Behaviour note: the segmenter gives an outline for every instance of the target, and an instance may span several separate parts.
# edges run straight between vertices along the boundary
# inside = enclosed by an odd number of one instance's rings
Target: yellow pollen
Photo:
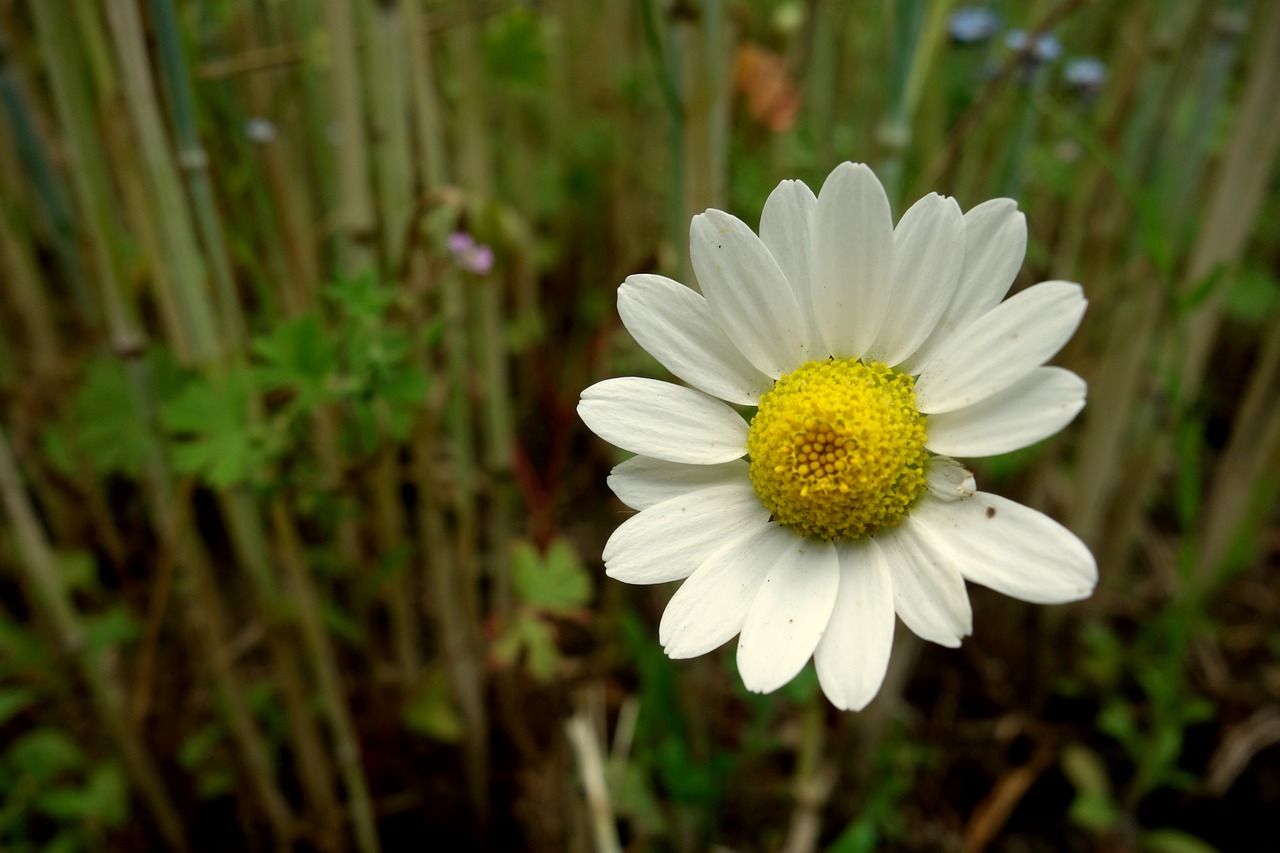
[[[749,475],[757,494],[776,520],[803,535],[826,539],[854,539],[898,523],[925,488],[926,417],[916,409],[913,378],[876,362],[833,359],[809,362],[780,378],[772,390],[762,396],[748,436]]]

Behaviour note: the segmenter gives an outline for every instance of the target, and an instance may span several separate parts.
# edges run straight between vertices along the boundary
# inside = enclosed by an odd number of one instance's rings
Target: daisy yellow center
[[[747,444],[750,462],[749,475],[757,494],[776,520],[803,535],[826,539],[854,539],[898,522],[925,488],[926,418],[916,407],[913,378],[879,363],[834,359],[807,363],[780,378],[772,390],[763,395],[751,424]]]

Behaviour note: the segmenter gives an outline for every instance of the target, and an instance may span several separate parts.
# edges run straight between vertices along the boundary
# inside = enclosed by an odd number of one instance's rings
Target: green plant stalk
[[[362,853],[376,853],[380,848],[372,799],[362,765],[359,742],[342,687],[338,662],[324,625],[319,598],[305,563],[305,558],[293,518],[282,500],[278,498],[271,503],[271,513],[281,562],[285,569],[298,610],[299,623],[308,654],[314,667],[319,689],[319,701],[330,726],[335,745],[335,754],[348,799],[348,808],[358,850]]]
[[[1167,213],[1174,238],[1179,242],[1196,208],[1191,199],[1194,192],[1199,188],[1208,159],[1214,147],[1214,137],[1219,127],[1217,119],[1226,100],[1225,94],[1242,39],[1248,29],[1248,0],[1229,0],[1222,8],[1213,10],[1211,39],[1204,65],[1197,77],[1197,86],[1193,99],[1193,113],[1188,134],[1169,159],[1169,179],[1161,185],[1167,188],[1161,207]],[[1265,49],[1275,48],[1272,42]]]
[[[384,422],[376,461],[371,470],[372,494],[375,517],[374,526],[381,557],[389,559],[407,538],[407,526],[400,494],[401,478],[398,448]],[[398,570],[385,586],[384,597],[390,618],[390,628],[402,684],[408,687],[416,683],[422,667],[422,652],[419,645],[418,596],[413,574],[407,566]],[[380,421],[385,421],[385,407],[380,407]]]
[[[110,176],[94,117],[98,111],[87,88],[76,37],[77,27],[66,5],[61,3],[35,3],[31,8],[37,36],[53,92],[55,109],[64,132],[71,166],[70,173],[94,255],[95,265],[94,274],[106,296],[102,309],[109,328],[118,331],[112,342],[117,350],[141,347],[142,337],[137,331],[137,321],[120,298],[122,264],[116,248],[124,244],[116,218],[115,204],[112,199]]]
[[[5,282],[11,302],[21,320],[28,356],[36,374],[43,377],[51,376],[59,362],[59,347],[52,314],[47,303],[30,245],[20,239],[14,228],[13,216],[9,210],[0,208],[0,261],[5,271]]]
[[[449,172],[448,154],[444,140],[442,115],[435,72],[432,61],[432,42],[427,30],[421,4],[414,2],[403,3],[402,11],[410,74],[410,92],[416,129],[415,138],[418,148],[419,167],[422,171],[426,190],[433,190],[443,185]]]
[[[218,494],[221,512],[226,521],[237,560],[249,576],[258,611],[266,619],[268,648],[272,663],[272,672],[280,687],[291,745],[298,762],[300,782],[312,816],[320,826],[322,836],[331,841],[323,849],[334,848],[342,836],[338,803],[332,784],[334,776],[312,708],[311,691],[299,664],[294,612],[286,601],[275,575],[273,563],[257,506],[248,492],[242,489],[234,489]]]
[[[76,244],[74,217],[50,160],[47,146],[41,138],[32,114],[31,106],[15,70],[10,67],[10,50],[4,22],[0,20],[0,101],[23,166],[25,177],[35,191],[49,224],[58,261],[69,281],[77,311],[86,322],[98,322],[100,310],[94,300]]]
[[[93,703],[119,754],[132,784],[136,787],[170,849],[183,852],[188,849],[179,814],[143,741],[128,726],[125,717],[123,691],[110,672],[101,656],[95,655],[87,645],[85,630],[68,591],[61,581],[56,559],[27,496],[5,433],[0,430],[0,496],[22,552],[22,562],[33,596],[43,606],[64,650],[75,659],[88,687]]]
[[[821,831],[822,813],[835,779],[833,767],[824,768],[822,758],[825,748],[826,700],[820,690],[814,690],[803,710],[802,735],[796,758],[796,767],[792,784],[795,806],[782,849],[783,853],[811,853],[816,850]]]
[[[502,297],[502,284],[499,276],[491,275],[472,289],[473,305],[471,314],[476,324],[472,337],[478,347],[475,356],[479,368],[483,392],[481,418],[484,431],[484,465],[489,496],[486,516],[494,610],[500,615],[508,615],[513,605],[509,564],[507,558],[512,527],[511,514],[514,491],[511,468],[515,434]]]
[[[286,800],[276,783],[265,741],[245,698],[245,691],[227,650],[227,619],[210,564],[210,558],[199,535],[185,524],[185,499],[177,496],[156,425],[156,409],[153,387],[144,361],[136,355],[122,355],[134,405],[141,423],[147,425],[148,462],[147,467],[149,514],[166,550],[176,559],[181,569],[191,621],[199,635],[199,651],[209,668],[216,689],[226,708],[229,724],[257,799],[262,806],[280,847],[288,847],[294,836],[294,817]]]
[[[361,273],[375,268],[374,237],[376,228],[374,203],[371,193],[365,123],[362,110],[356,32],[351,6],[346,0],[324,0],[324,14],[330,46],[329,55],[333,118],[341,135],[337,149],[338,207],[335,216],[339,230],[338,267],[348,275]]]
[[[437,548],[448,556],[429,567],[453,690],[466,722],[468,780],[473,801],[480,814],[486,812],[488,723],[484,705],[483,675],[479,663],[479,616],[476,552],[476,500],[477,478],[470,394],[470,349],[468,345],[466,300],[460,273],[451,269],[442,274],[442,309],[450,331],[446,341],[448,386],[446,421],[452,447],[451,457],[457,522],[452,548],[424,541],[424,547]],[[431,469],[429,430],[421,430],[418,452],[419,482],[433,494],[437,487]]]
[[[724,208],[727,176],[728,118],[732,90],[729,79],[733,46],[721,0],[703,0],[698,22],[678,21],[673,24],[683,77],[683,128],[681,156],[684,193],[679,221],[682,235],[693,216],[710,207]],[[682,246],[687,242],[683,238],[676,246]]]
[[[885,153],[879,165],[878,174],[892,205],[899,210],[901,205],[903,159],[912,139],[912,119],[918,100],[923,77],[935,47],[925,35],[926,5],[923,0],[903,0],[888,7],[892,26],[890,67],[888,77],[889,101],[884,118],[877,131],[877,141]],[[936,2],[929,5],[935,13],[929,18],[936,18],[940,10],[945,22],[946,2]]]
[[[181,49],[181,39],[172,0],[150,0],[155,36],[159,49],[160,66],[165,81],[178,149],[178,160],[182,167],[205,252],[213,274],[214,292],[224,347],[231,352],[239,352],[245,345],[247,334],[221,224],[209,178],[209,158],[200,141],[195,114],[193,91]]]
[[[669,240],[673,256],[673,276],[679,280],[688,281],[686,253],[683,249],[687,241],[688,220],[685,216],[686,173],[683,153],[685,146],[685,107],[679,84],[683,77],[680,53],[668,44],[664,46],[659,14],[655,0],[643,0],[642,16],[647,46],[653,61],[668,118],[668,146],[671,178],[670,205],[668,216]],[[573,49],[566,43],[565,52]]]
[[[189,212],[161,118],[147,55],[142,24],[135,0],[121,0],[107,5],[107,16],[120,67],[123,91],[145,168],[144,174],[156,205],[157,223],[164,263],[175,291],[173,301],[179,308],[190,350],[197,361],[203,363],[215,360],[222,354],[225,344],[219,337],[219,330],[206,288],[205,273]]]
[[[371,11],[369,67],[371,79],[378,81],[371,93],[373,132],[373,159],[377,166],[379,197],[382,203],[381,220],[382,254],[388,271],[400,270],[406,249],[405,238],[414,202],[412,192],[417,180],[412,161],[409,118],[409,102],[405,84],[408,71],[402,9],[414,3],[380,2]]]

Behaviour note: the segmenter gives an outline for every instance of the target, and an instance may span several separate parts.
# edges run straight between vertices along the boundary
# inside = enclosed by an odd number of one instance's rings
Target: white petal
[[[915,509],[896,526],[874,537],[886,556],[892,580],[895,611],[906,626],[923,639],[949,647],[959,647],[961,638],[972,632],[972,613],[963,578],[959,571],[939,554],[921,527],[913,521]]]
[[[888,566],[877,543],[869,537],[852,542],[841,542],[836,545],[840,563],[840,579],[834,606],[825,632],[814,653],[817,674],[824,693],[835,706],[843,710],[861,710],[875,697],[883,681],[889,660],[894,630],[893,589]]]
[[[794,546],[797,539],[794,533],[774,523],[767,523],[754,528],[740,538],[727,541],[709,556],[677,591],[668,604],[659,626],[659,638],[667,655],[673,658],[689,658],[706,653],[725,643],[740,631],[752,602],[768,572],[785,552]]]
[[[618,290],[618,311],[627,329],[639,344],[672,373],[702,391],[728,401],[745,405],[755,405],[761,395],[772,387],[772,380],[754,368],[733,345],[719,328],[702,296],[673,280],[657,275],[632,275]]]
[[[1006,389],[968,407],[929,416],[927,426],[928,440],[926,445],[932,452],[969,457],[990,456],[1023,448],[1056,433],[1072,420],[1085,405],[1086,383],[1074,373],[1058,367],[1041,367]]]
[[[926,485],[932,495],[943,501],[953,501],[973,495],[976,489],[976,482],[973,474],[957,461],[945,456],[930,456],[926,466]]]
[[[836,596],[840,579],[839,562],[835,547],[829,542],[794,537],[794,545],[785,552],[766,577],[750,607],[739,639],[737,659],[740,674],[747,689],[755,692],[768,693],[784,685],[797,675],[812,655],[826,628]]]
[[[608,576],[624,582],[639,584],[661,583],[688,577],[712,553],[723,544],[767,523],[769,513],[755,494],[749,481],[744,478],[741,482],[715,486],[675,497],[651,507],[628,519],[613,532],[604,549],[603,556]]]
[[[584,390],[577,411],[584,423],[600,437],[625,450],[668,461],[698,464],[715,464],[741,457],[745,452],[748,424],[732,408],[698,391],[656,380],[633,377],[625,377],[602,381]]]
[[[893,224],[888,199],[879,181],[867,166],[845,162],[836,167],[827,179],[819,194],[813,222],[812,284],[815,319],[828,352],[838,357],[857,358],[864,355],[877,336],[887,310],[892,264]]]
[[[908,373],[917,372],[914,368],[925,363],[946,340],[1000,303],[1012,284],[1024,259],[1027,237],[1025,217],[1012,199],[994,199],[975,206],[964,215],[965,231],[964,264],[955,290],[939,322],[927,340],[903,366]]]
[[[1060,603],[1087,598],[1097,584],[1097,568],[1095,559],[1083,542],[1064,527],[1042,513],[994,494],[979,492],[969,499],[948,503],[923,498],[911,511],[911,520],[928,529],[934,542],[946,548],[946,558],[968,579],[1018,599],[1036,603]]]
[[[804,326],[798,304],[785,275],[760,239],[747,225],[729,214],[713,209],[693,217],[690,234],[690,252],[696,276],[712,312],[725,334],[754,366],[773,379],[793,369],[809,359],[804,338]]]
[[[962,269],[965,249],[965,219],[955,199],[932,193],[919,200],[903,216],[893,233],[893,271],[889,307],[876,341],[867,354],[868,358],[890,365],[897,365],[914,352],[933,330],[952,298]]]
[[[811,226],[817,200],[812,190],[800,180],[785,180],[778,185],[765,202],[760,223],[760,238],[779,265],[796,296],[801,315],[809,358],[820,358],[826,355],[817,330],[813,312],[810,265],[811,249]]]
[[[922,368],[914,389],[919,409],[928,414],[951,411],[970,405],[1012,385],[1058,352],[1078,327],[1087,303],[1078,284],[1052,280],[1028,288],[996,307],[950,339]]]
[[[636,456],[621,463],[613,468],[607,480],[609,486],[622,502],[633,509],[644,510],[657,504],[707,487],[748,481],[748,463],[741,459],[713,465],[694,465],[668,462],[643,456]]]

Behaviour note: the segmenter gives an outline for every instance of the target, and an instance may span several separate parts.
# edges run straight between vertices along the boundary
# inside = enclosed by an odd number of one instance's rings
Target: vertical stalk
[[[76,244],[74,218],[50,159],[47,147],[41,138],[33,118],[29,102],[16,69],[10,65],[10,54],[8,37],[0,20],[0,100],[26,176],[39,199],[52,233],[54,248],[58,261],[69,281],[77,311],[85,322],[98,322],[99,308],[95,302]]]
[[[376,853],[380,848],[372,799],[362,765],[359,743],[341,682],[339,665],[324,625],[319,598],[310,576],[293,518],[282,500],[278,498],[272,502],[271,513],[281,562],[285,568],[297,606],[300,628],[318,683],[321,707],[330,724],[338,766],[344,782],[357,848],[362,853]]]
[[[258,509],[248,492],[236,490],[219,494],[220,505],[238,561],[246,571],[253,589],[256,608],[266,620],[268,649],[272,662],[272,671],[278,683],[287,720],[290,742],[298,763],[298,775],[310,812],[319,823],[322,837],[318,846],[326,850],[340,849],[341,832],[338,803],[332,784],[334,776],[315,717],[310,687],[300,666],[294,625],[278,583]]]
[[[224,237],[209,178],[209,158],[200,141],[196,123],[193,92],[181,50],[181,39],[172,0],[150,0],[156,40],[159,48],[160,66],[165,79],[178,148],[178,159],[186,179],[186,185],[194,206],[196,221],[213,274],[214,293],[218,310],[223,346],[232,352],[238,352],[244,347],[247,334],[237,295]]]
[[[351,6],[346,0],[324,0],[324,13],[330,45],[329,55],[333,118],[338,135],[337,144],[338,209],[335,216],[340,231],[339,248],[339,269],[350,275],[374,269],[375,206],[371,194],[365,124],[362,109],[355,23]]]
[[[37,36],[54,95],[54,103],[60,124],[65,131],[71,167],[70,173],[95,259],[95,274],[107,299],[103,307],[109,328],[122,330],[125,338],[112,341],[117,348],[135,348],[141,345],[141,336],[135,332],[137,319],[127,313],[125,304],[119,297],[121,289],[120,263],[116,248],[123,244],[115,216],[116,205],[111,196],[110,176],[99,134],[92,118],[97,112],[85,83],[84,71],[80,61],[80,49],[75,36],[77,28],[64,3],[36,3],[31,6]],[[185,351],[180,343],[179,354]]]
[[[142,24],[135,0],[118,0],[107,5],[107,14],[119,64],[124,95],[145,167],[145,176],[158,208],[158,225],[164,262],[176,291],[175,296],[194,357],[201,363],[216,359],[224,349],[206,288],[205,273],[186,202],[161,118],[147,54]]]
[[[411,158],[407,92],[405,86],[408,70],[404,32],[405,20],[401,10],[414,2],[402,3],[397,0],[380,0],[372,11],[369,61],[372,78],[378,82],[371,91],[373,152],[377,170],[379,198],[382,203],[381,232],[383,257],[388,271],[400,270],[402,263],[406,231],[413,204],[413,191],[416,180]]]
[[[124,764],[126,772],[152,814],[158,829],[171,849],[182,852],[188,849],[179,814],[143,741],[128,726],[125,717],[123,691],[107,668],[103,659],[88,647],[84,627],[67,590],[61,580],[55,557],[26,494],[6,436],[0,430],[0,496],[22,552],[22,564],[34,596],[44,608],[62,646],[76,661],[88,687],[96,712],[102,720]]]

